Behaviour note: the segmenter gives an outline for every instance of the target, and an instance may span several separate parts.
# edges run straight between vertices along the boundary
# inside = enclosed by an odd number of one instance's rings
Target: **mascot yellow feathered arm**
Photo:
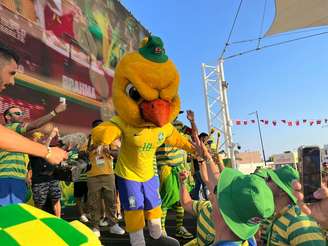
[[[95,146],[104,144],[105,145],[110,145],[114,140],[118,139],[121,135],[121,130],[118,126],[113,123],[109,122],[105,122],[94,128],[93,128],[91,132],[92,138],[93,143]]]
[[[184,150],[190,153],[194,153],[194,149],[190,141],[180,133],[179,132],[175,127],[171,127],[173,128],[172,133],[167,139],[166,137],[165,143]]]

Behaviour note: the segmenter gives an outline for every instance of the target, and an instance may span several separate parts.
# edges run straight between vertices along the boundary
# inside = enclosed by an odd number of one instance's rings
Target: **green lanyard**
[[[270,227],[269,228],[269,234],[268,234],[266,246],[269,246],[270,244],[270,240],[271,242],[270,238],[271,240],[273,226],[276,221],[278,218],[277,216],[275,219],[274,217],[274,219],[271,223]]]
[[[272,235],[272,231],[274,223],[287,211],[290,209],[290,205],[289,205],[283,209],[282,210],[282,211],[278,213],[272,221],[270,226],[269,229],[269,234],[267,238],[267,241],[266,246],[269,246],[270,244],[271,239]]]

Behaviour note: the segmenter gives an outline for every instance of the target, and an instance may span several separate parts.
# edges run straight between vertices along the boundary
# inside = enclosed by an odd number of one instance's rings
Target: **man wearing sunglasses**
[[[60,163],[62,160],[67,158],[67,153],[63,150],[59,148],[51,148],[49,149],[45,146],[38,143],[32,141],[20,135],[15,132],[8,129],[1,125],[0,126],[0,148],[9,151],[14,151],[21,152],[44,158],[46,158],[49,163],[56,164]],[[16,73],[18,66],[19,57],[13,52],[9,50],[4,48],[0,44],[0,93],[8,87],[14,85],[14,77]]]
[[[28,155],[20,152],[11,152],[0,150],[0,205],[5,205],[25,202],[25,200],[27,193],[27,187],[25,182],[27,174],[27,165],[29,161]],[[20,134],[24,134],[41,127],[53,119],[58,114],[66,110],[66,104],[60,103],[57,107],[48,114],[41,117],[31,122],[24,122],[24,115],[22,110],[16,106],[12,106],[5,110],[3,114],[6,123],[6,127]]]

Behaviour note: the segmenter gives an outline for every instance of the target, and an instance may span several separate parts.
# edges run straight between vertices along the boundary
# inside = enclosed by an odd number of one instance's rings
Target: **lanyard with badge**
[[[103,153],[103,146],[100,146],[97,148],[95,160],[96,162],[96,166],[99,167],[104,167],[105,163],[105,159]]]

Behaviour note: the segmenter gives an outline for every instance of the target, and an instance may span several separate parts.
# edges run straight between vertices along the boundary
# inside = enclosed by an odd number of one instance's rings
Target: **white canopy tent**
[[[280,33],[285,32],[292,31],[298,29],[312,27],[316,27],[321,26],[328,25],[328,0],[275,0],[276,10],[275,17],[273,22],[270,28],[264,36],[269,36]]]

